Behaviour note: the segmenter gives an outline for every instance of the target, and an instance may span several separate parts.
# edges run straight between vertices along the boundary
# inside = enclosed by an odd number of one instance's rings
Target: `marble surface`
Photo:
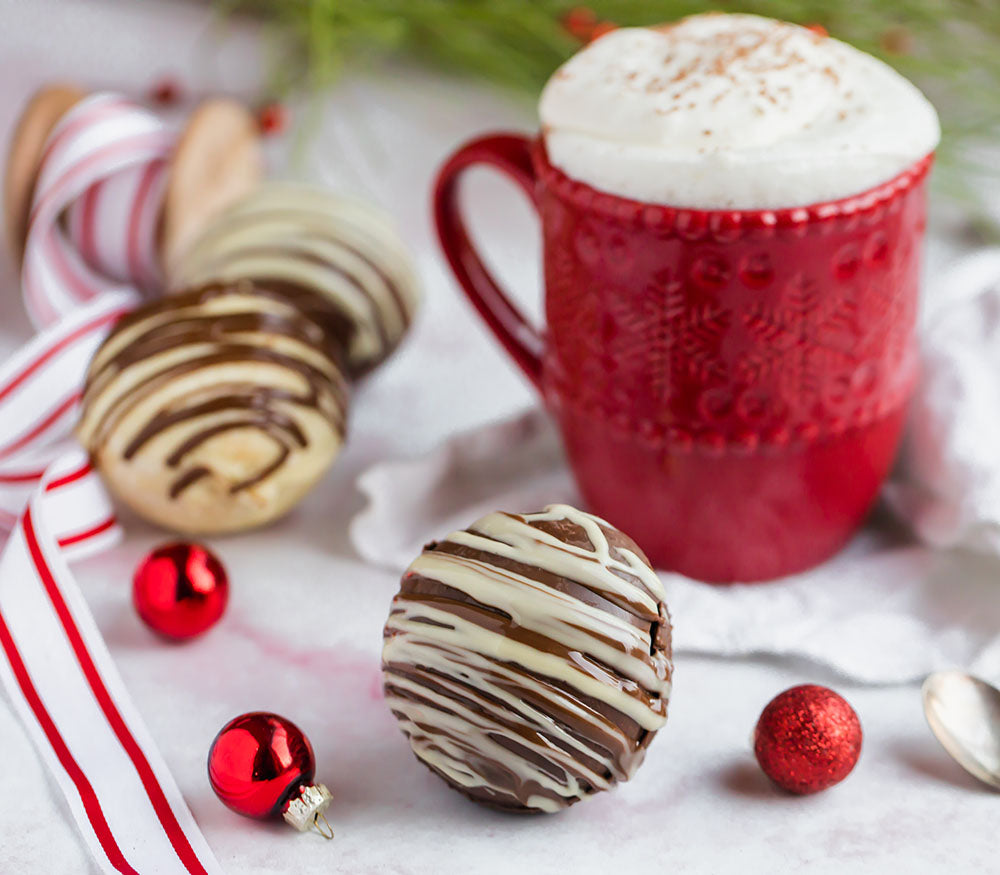
[[[418,765],[380,699],[379,636],[396,582],[392,574],[362,563],[350,545],[346,527],[363,504],[354,480],[372,462],[429,448],[453,431],[507,414],[531,402],[529,391],[456,294],[431,239],[427,200],[434,169],[446,151],[474,132],[500,127],[531,128],[531,106],[452,81],[403,70],[374,79],[344,82],[325,100],[317,137],[290,159],[294,172],[365,194],[391,208],[418,257],[428,299],[415,331],[400,353],[359,392],[349,448],[324,484],[293,515],[268,531],[213,541],[234,582],[228,615],[202,640],[179,646],[162,644],[139,623],[129,602],[129,580],[134,563],[164,535],[130,519],[124,545],[76,566],[80,582],[121,673],[225,871],[267,874],[298,872],[419,875],[458,873],[595,873],[630,868],[688,873],[798,872],[981,872],[995,865],[993,831],[997,799],[946,759],[924,724],[915,686],[851,687],[806,662],[679,657],[669,722],[633,783],[555,817],[522,819],[478,810]],[[250,24],[217,28],[207,10],[197,4],[0,0],[0,130],[7,132],[26,94],[45,81],[63,77],[142,92],[159,74],[170,73],[191,89],[253,92],[264,77],[262,35]],[[333,843],[240,819],[216,801],[205,778],[205,755],[216,730],[233,715],[251,709],[277,710],[297,722],[314,741],[321,777],[336,795],[330,816],[338,835]],[[753,761],[747,740],[761,708],[777,691],[799,682],[832,683],[854,703],[866,731],[862,760],[850,780],[817,798],[790,798],[770,788]],[[96,874],[59,795],[16,719],[0,696],[0,873]],[[491,206],[476,224],[503,276],[526,302],[537,302],[537,246],[526,204],[494,179],[476,179],[472,195]],[[28,336],[12,269],[4,263],[0,291],[0,355]],[[942,241],[931,252],[931,270],[953,251]],[[273,158],[288,163],[288,145],[278,144]],[[432,347],[440,353],[431,360],[413,350]]]

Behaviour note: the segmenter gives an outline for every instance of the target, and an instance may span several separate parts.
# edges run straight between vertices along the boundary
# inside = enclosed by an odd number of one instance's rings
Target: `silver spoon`
[[[973,776],[995,788],[1000,790],[1000,690],[984,681],[957,670],[938,671],[928,676],[922,686],[923,711],[934,735],[954,760]]]

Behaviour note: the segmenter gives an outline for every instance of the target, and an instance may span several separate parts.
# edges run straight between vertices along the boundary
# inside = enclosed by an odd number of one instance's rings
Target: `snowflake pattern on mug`
[[[874,192],[840,213],[823,208],[707,214],[608,199],[608,210],[602,210],[600,192],[584,218],[574,221],[566,203],[578,194],[572,181],[555,177],[548,181],[541,203],[547,260],[548,385],[566,403],[655,441],[690,441],[710,447],[810,440],[869,424],[904,404],[916,375],[915,335],[917,266],[905,243],[893,248],[889,239],[907,240],[922,220],[920,198],[891,198],[896,189]],[[803,249],[814,251],[811,270],[801,270]],[[781,258],[794,249],[797,258]],[[917,167],[913,180],[927,170]]]

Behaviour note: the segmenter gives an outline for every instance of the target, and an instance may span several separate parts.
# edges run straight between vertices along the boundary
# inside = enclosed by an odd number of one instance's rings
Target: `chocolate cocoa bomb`
[[[214,533],[242,530],[268,522],[289,510],[317,481],[330,465],[343,443],[348,393],[336,347],[325,330],[282,296],[246,282],[210,285],[147,304],[120,321],[95,355],[88,372],[77,433],[112,492],[142,517],[177,532]]]
[[[662,586],[641,550],[631,539],[602,520],[566,505],[553,505],[536,514],[494,513],[426,548],[405,573],[384,629],[383,674],[386,700],[418,759],[471,800],[513,812],[556,812],[634,775],[651,740],[666,719],[671,677],[671,629]]]
[[[317,188],[287,183],[270,183],[259,187],[209,225],[191,247],[168,265],[170,287],[185,288],[211,281],[232,281],[245,278],[283,291],[339,338],[345,353],[345,366],[353,379],[377,366],[393,351],[410,324],[419,298],[416,275],[406,249],[387,216],[369,205]]]

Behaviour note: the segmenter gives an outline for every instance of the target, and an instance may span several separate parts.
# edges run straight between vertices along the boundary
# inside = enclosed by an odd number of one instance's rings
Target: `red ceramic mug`
[[[540,392],[561,430],[570,462],[584,499],[592,510],[630,534],[658,566],[714,583],[776,578],[815,565],[841,547],[865,518],[894,459],[918,365],[914,334],[930,155],[889,182],[860,195],[812,206],[779,210],[701,211],[638,202],[596,190],[549,164],[543,140],[508,134],[480,138],[460,148],[439,172],[434,212],[442,247],[461,286],[505,348]],[[504,172],[527,193],[540,215],[543,238],[546,328],[540,332],[528,324],[485,269],[469,238],[457,199],[457,184],[466,168],[486,164]]]

